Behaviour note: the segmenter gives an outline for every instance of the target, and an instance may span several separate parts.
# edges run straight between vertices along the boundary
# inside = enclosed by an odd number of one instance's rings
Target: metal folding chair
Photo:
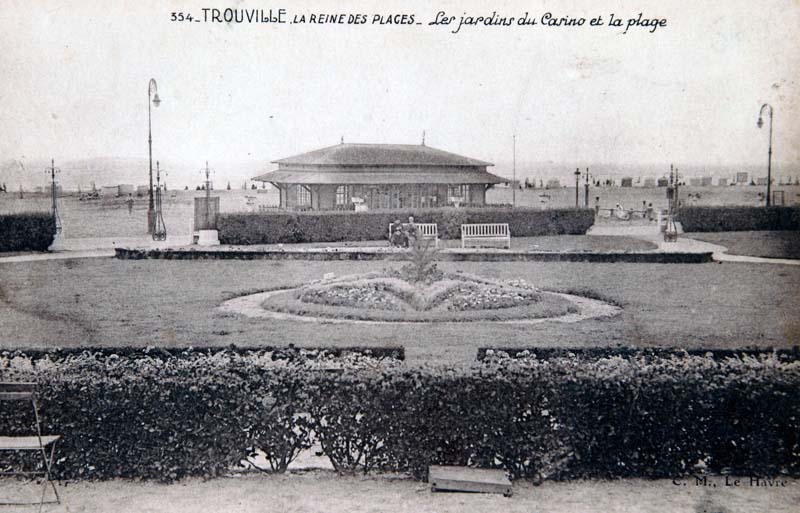
[[[12,502],[0,501],[0,505],[34,505],[39,504],[39,512],[44,504],[60,504],[60,498],[54,482],[51,478],[56,442],[60,439],[60,435],[42,435],[41,428],[41,422],[36,393],[36,384],[23,382],[12,383],[6,382],[0,382],[0,401],[30,401],[33,410],[36,434],[28,436],[0,436],[0,451],[7,452],[38,452],[41,457],[42,470],[32,470],[2,471],[0,475],[7,476],[44,476],[41,499],[37,502]],[[55,496],[55,501],[44,501],[48,485],[52,486]]]

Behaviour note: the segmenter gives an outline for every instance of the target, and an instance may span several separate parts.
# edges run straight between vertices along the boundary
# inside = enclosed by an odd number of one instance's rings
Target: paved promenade
[[[658,251],[667,252],[693,253],[700,252],[711,252],[714,261],[725,262],[792,265],[800,265],[800,260],[788,259],[766,258],[749,256],[729,255],[726,247],[689,238],[680,233],[676,242],[664,242],[663,235],[654,224],[642,225],[626,225],[621,223],[614,225],[606,224],[593,226],[586,234],[592,236],[628,236],[655,243],[658,247]]]
[[[312,471],[298,474],[254,475],[207,480],[187,479],[170,485],[122,480],[99,482],[74,482],[60,488],[63,504],[44,506],[43,512],[189,513],[202,512],[314,512],[337,513],[376,512],[409,513],[444,512],[481,513],[499,511],[514,513],[696,513],[700,512],[771,513],[796,512],[800,497],[800,483],[795,479],[785,479],[785,487],[751,487],[749,477],[738,478],[741,485],[725,487],[725,476],[708,476],[708,486],[696,485],[694,479],[660,480],[628,479],[608,481],[598,480],[548,481],[537,487],[525,481],[514,482],[512,497],[493,494],[432,493],[428,484],[394,475],[376,476],[344,476],[328,471]],[[25,483],[0,479],[0,495],[22,492]],[[36,507],[7,509],[10,513],[36,511]]]

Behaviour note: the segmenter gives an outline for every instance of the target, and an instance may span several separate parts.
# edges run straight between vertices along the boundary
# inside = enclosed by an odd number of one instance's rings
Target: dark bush
[[[33,212],[31,213],[6,214],[0,215],[0,252],[23,251],[46,251],[53,241],[55,233],[55,224],[51,213],[45,213]]]
[[[254,244],[375,240],[388,239],[388,224],[398,219],[404,222],[411,216],[419,223],[437,223],[440,239],[460,239],[460,225],[467,223],[508,223],[512,237],[567,234],[585,234],[594,222],[594,212],[589,209],[566,209],[544,210],[529,208],[488,208],[448,208],[413,210],[385,210],[369,212],[294,212],[221,214],[219,218],[219,235],[222,243],[239,245]]]
[[[625,346],[617,347],[523,347],[519,348],[509,347],[478,347],[476,358],[479,362],[498,354],[502,354],[504,358],[529,358],[550,359],[567,357],[588,360],[595,360],[601,358],[621,357],[626,358],[636,357],[648,359],[660,359],[678,357],[686,355],[699,356],[720,360],[731,358],[756,357],[768,353],[785,362],[800,361],[800,346],[782,349],[777,349],[753,346],[734,349],[684,349],[662,348],[636,348]],[[612,298],[601,298],[601,300],[622,306]]]
[[[269,354],[223,352],[168,359],[139,355],[124,357],[86,353],[55,361],[8,355],[0,356],[0,379],[36,378],[41,385],[45,430],[65,435],[57,454],[57,470],[61,478],[93,478],[136,477],[169,481],[187,475],[214,476],[228,472],[257,447],[267,454],[272,468],[280,471],[315,436],[339,471],[394,470],[423,477],[429,464],[458,464],[507,469],[514,476],[535,479],[589,477],[671,477],[691,474],[699,461],[712,473],[727,469],[740,475],[800,475],[800,361],[784,361],[772,354],[716,359],[708,356],[635,354],[592,359],[567,355],[550,358],[506,358],[496,352],[471,368],[424,367],[416,368],[354,356],[320,362],[273,360]],[[22,417],[6,414],[4,405],[0,433],[22,433]]]
[[[785,207],[781,206],[765,207],[732,206],[718,207],[709,207],[694,206],[690,207],[681,207],[679,214],[679,219],[685,232],[749,231],[764,230],[800,230],[800,207]]]
[[[212,356],[218,353],[234,353],[244,356],[255,354],[269,354],[273,360],[299,361],[361,356],[377,359],[388,359],[405,360],[404,346],[361,346],[339,347],[301,347],[292,345],[275,347],[260,345],[256,347],[239,346],[232,344],[224,347],[184,348],[150,346],[146,347],[136,346],[90,346],[66,348],[54,348],[38,350],[29,349],[24,352],[6,352],[6,356],[24,355],[35,361],[42,359],[53,361],[79,356],[90,353],[96,358],[113,356],[118,357],[138,358],[147,357],[165,360],[175,358],[192,359],[204,356]]]

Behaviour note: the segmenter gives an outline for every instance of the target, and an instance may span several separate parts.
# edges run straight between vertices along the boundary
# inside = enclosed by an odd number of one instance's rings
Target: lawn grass
[[[474,360],[478,347],[574,347],[613,346],[698,348],[787,347],[800,343],[800,297],[795,293],[800,285],[800,267],[748,264],[614,264],[510,262],[444,262],[437,265],[446,272],[464,271],[495,279],[522,279],[542,289],[590,291],[623,307],[623,313],[613,318],[588,320],[570,324],[547,322],[536,325],[493,324],[476,322],[409,325],[350,325],[257,319],[217,312],[216,307],[228,298],[262,290],[294,286],[331,272],[341,275],[369,272],[403,264],[390,262],[223,261],[209,260],[187,261],[92,259],[74,259],[0,264],[0,348],[107,346],[246,346],[294,344],[300,346],[406,346],[408,362],[464,362]]]
[[[769,258],[800,259],[800,231],[742,231],[738,232],[720,232],[686,233],[686,237],[724,246],[728,248],[727,253],[733,255],[753,256]]]

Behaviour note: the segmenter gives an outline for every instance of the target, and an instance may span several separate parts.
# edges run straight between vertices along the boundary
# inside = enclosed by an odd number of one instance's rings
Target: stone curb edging
[[[115,258],[136,260],[141,259],[188,260],[205,259],[234,260],[270,260],[363,261],[389,259],[403,253],[395,251],[382,251],[357,249],[337,250],[322,248],[318,250],[273,250],[153,249],[115,248]],[[607,252],[602,253],[580,252],[559,253],[555,252],[538,252],[497,250],[493,251],[459,250],[447,250],[439,253],[436,260],[445,261],[488,261],[492,262],[511,261],[566,262],[620,263],[706,263],[714,261],[712,251],[704,252]]]

